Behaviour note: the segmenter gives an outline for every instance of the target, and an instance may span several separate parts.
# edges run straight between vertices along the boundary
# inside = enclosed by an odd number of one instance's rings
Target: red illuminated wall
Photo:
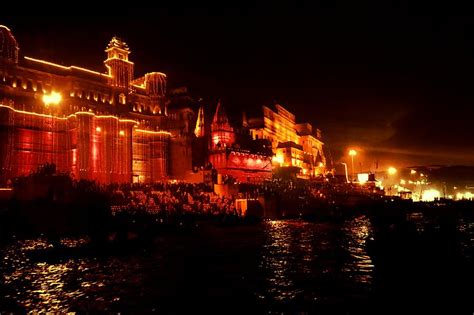
[[[69,172],[77,179],[84,179],[95,180],[101,183],[124,182],[132,182],[133,176],[140,176],[141,182],[151,182],[164,179],[168,174],[168,149],[170,134],[165,132],[152,132],[146,131],[138,132],[134,127],[134,122],[130,120],[121,120],[112,116],[98,116],[91,113],[81,112],[65,117],[56,117],[19,111],[2,105],[0,109],[0,181],[4,182],[9,179],[22,175],[26,175],[34,171],[41,165],[48,162],[56,164],[57,170],[61,172]]]
[[[149,183],[164,180],[168,175],[168,151],[170,134],[165,132],[154,132],[135,129],[133,133],[133,182],[138,183]]]
[[[0,127],[1,171],[0,175],[2,179],[15,177],[20,175],[27,174],[37,169],[38,166],[47,162],[54,163],[59,171],[70,171],[71,167],[69,128],[68,120],[53,117],[29,115],[14,111],[10,108],[6,107],[0,107]]]
[[[132,131],[133,123],[120,121],[116,118],[111,116],[97,116],[86,113],[76,113],[76,121],[77,127],[74,131],[77,141],[72,148],[73,154],[76,158],[76,162],[73,168],[76,172],[75,174],[80,178],[90,179],[105,183],[116,182],[131,182],[132,174]]]

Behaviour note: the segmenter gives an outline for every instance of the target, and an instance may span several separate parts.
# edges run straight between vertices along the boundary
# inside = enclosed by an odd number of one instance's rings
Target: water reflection
[[[183,300],[193,301],[206,307],[225,298],[230,303],[237,299],[239,305],[251,308],[257,306],[264,310],[312,310],[315,305],[343,305],[349,309],[354,305],[367,305],[372,297],[391,297],[407,290],[406,283],[413,285],[413,277],[425,276],[409,293],[414,295],[433,287],[430,292],[443,292],[442,288],[453,288],[455,282],[467,279],[462,268],[472,262],[474,225],[469,218],[454,221],[457,231],[452,241],[445,241],[450,234],[435,232],[439,224],[425,216],[418,215],[407,218],[421,227],[413,233],[389,234],[384,239],[379,232],[371,247],[371,257],[367,252],[367,243],[374,238],[374,230],[380,231],[380,226],[363,215],[340,222],[307,222],[299,220],[266,221],[261,225],[223,228],[207,227],[190,235],[168,235],[158,238],[149,248],[126,251],[122,248],[103,254],[84,252],[88,239],[63,239],[59,242],[68,254],[55,256],[48,253],[54,245],[43,239],[19,241],[1,250],[3,258],[0,262],[0,310],[17,313],[32,312],[113,312],[137,310],[144,312],[167,310],[173,313]],[[459,247],[459,252],[452,250]]]
[[[359,290],[360,285],[368,287],[371,283],[374,266],[366,250],[366,241],[372,234],[371,222],[365,217],[358,217],[346,222],[341,226],[329,223],[314,223],[297,220],[271,221],[266,222],[264,229],[266,240],[263,246],[260,267],[266,276],[266,287],[260,296],[263,300],[290,303],[296,301],[308,302],[321,300],[326,301],[334,298],[333,287],[342,286],[355,290]],[[347,294],[351,296],[351,292],[338,292],[338,294]]]
[[[372,238],[373,232],[370,220],[364,216],[357,217],[344,223],[343,230],[346,234],[344,247],[350,254],[351,259],[350,259],[345,262],[343,271],[347,274],[348,277],[353,277],[357,283],[370,284],[372,280],[374,266],[370,257],[367,253],[367,248],[366,243],[369,238]]]
[[[76,265],[81,262],[75,262],[71,260],[64,262],[55,263],[39,262],[31,262],[27,255],[33,251],[44,250],[52,248],[52,244],[43,239],[38,239],[19,242],[5,249],[2,269],[4,274],[3,279],[4,285],[16,290],[4,296],[7,299],[14,300],[18,305],[29,311],[39,312],[43,311],[54,312],[63,312],[68,311],[70,306],[68,302],[79,297],[86,292],[79,290],[65,290],[65,284],[64,279],[72,269],[77,269]],[[74,246],[68,240],[63,240],[70,246]]]
[[[309,235],[306,232],[301,235],[301,231],[309,231],[303,227],[308,224],[298,221],[268,221],[264,230],[268,240],[263,246],[261,267],[266,271],[268,275],[266,279],[269,283],[269,288],[265,295],[260,296],[264,298],[268,295],[275,300],[293,300],[300,291],[295,286],[292,275],[292,270],[297,269],[302,269],[307,273],[309,270],[299,259],[295,259],[295,255],[292,255],[292,247],[296,246],[300,247],[299,252],[306,256],[306,259],[311,260],[311,253],[312,249]]]

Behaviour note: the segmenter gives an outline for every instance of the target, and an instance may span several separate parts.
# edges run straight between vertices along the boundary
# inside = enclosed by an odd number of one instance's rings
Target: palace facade
[[[293,173],[298,177],[303,178],[312,178],[325,175],[326,169],[326,159],[323,148],[324,144],[322,140],[321,131],[315,128],[309,123],[296,123],[296,116],[279,104],[270,106],[262,106],[254,116],[245,119],[243,123],[250,131],[253,139],[261,139],[268,140],[271,144],[274,155],[273,160],[273,168],[278,171]]]
[[[168,109],[167,76],[160,72],[150,72],[140,77],[135,77],[134,64],[129,58],[131,51],[125,42],[116,37],[112,38],[105,51],[104,71],[97,71],[77,66],[67,66],[27,56],[21,56],[18,44],[10,29],[0,25],[0,182],[35,171],[38,166],[47,162],[54,163],[59,171],[71,173],[76,179],[96,180],[101,183],[122,182],[139,182],[148,183],[169,178],[184,178],[192,168],[191,142],[195,117],[192,108]]]
[[[295,115],[280,105],[262,106],[258,113],[247,119],[245,112],[240,122],[231,123],[220,101],[211,120],[205,120],[203,106],[199,110],[197,117],[192,107],[194,103],[184,88],[169,91],[167,87],[167,75],[161,72],[152,72],[136,77],[130,49],[126,43],[114,36],[106,47],[103,72],[76,66],[67,66],[28,56],[21,56],[19,46],[11,31],[6,26],[0,26],[0,185],[15,177],[29,174],[45,163],[54,163],[58,171],[70,173],[76,179],[94,180],[103,183],[151,183],[167,179],[188,179],[197,168],[212,165],[221,175],[228,175],[242,182],[260,182],[271,177],[274,171],[287,171],[300,178],[314,178],[326,173],[326,162],[320,130],[307,123],[296,123]]]

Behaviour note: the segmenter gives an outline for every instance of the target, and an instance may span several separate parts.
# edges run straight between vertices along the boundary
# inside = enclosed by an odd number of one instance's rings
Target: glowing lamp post
[[[351,181],[354,182],[355,175],[354,174],[354,156],[358,155],[357,154],[357,151],[353,149],[352,149],[350,150],[349,151],[349,156],[351,156],[351,168],[352,172]]]

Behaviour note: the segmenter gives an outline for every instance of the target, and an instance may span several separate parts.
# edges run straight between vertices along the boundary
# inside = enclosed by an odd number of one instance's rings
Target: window
[[[126,97],[122,92],[119,96],[119,103],[122,104],[126,104]]]

